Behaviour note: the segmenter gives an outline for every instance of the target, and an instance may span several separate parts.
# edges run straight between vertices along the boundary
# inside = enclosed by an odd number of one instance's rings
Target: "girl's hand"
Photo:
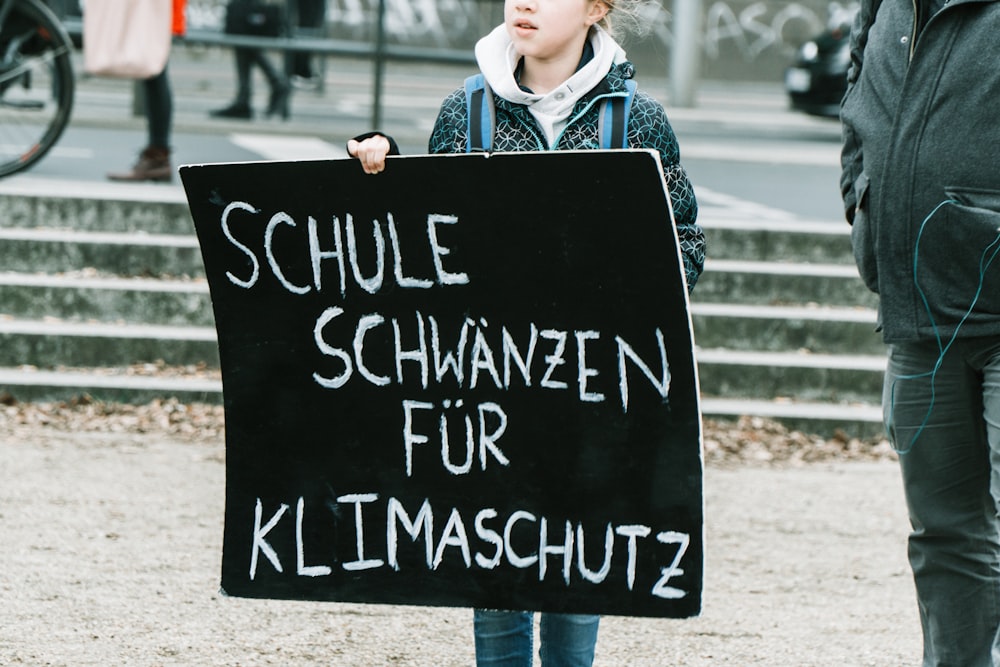
[[[352,139],[347,142],[348,153],[360,161],[364,171],[369,174],[376,174],[384,171],[386,158],[390,150],[390,144],[388,139],[381,135],[375,135],[360,141]]]

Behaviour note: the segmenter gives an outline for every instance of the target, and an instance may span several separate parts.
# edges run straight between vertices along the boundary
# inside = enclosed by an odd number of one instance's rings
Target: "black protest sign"
[[[390,159],[385,173],[365,176],[355,160],[187,166],[180,170],[202,248],[219,336],[226,421],[227,482],[222,584],[226,594],[247,597],[459,606],[686,618],[700,611],[703,564],[703,514],[700,416],[685,284],[658,157],[644,150],[579,152],[404,157]]]

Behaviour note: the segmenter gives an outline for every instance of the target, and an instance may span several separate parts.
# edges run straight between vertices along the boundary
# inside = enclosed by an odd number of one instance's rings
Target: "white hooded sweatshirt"
[[[477,42],[475,49],[477,62],[488,84],[497,95],[511,102],[526,105],[544,132],[548,145],[552,146],[567,122],[576,102],[605,78],[612,66],[625,61],[626,53],[609,34],[599,26],[593,26],[588,37],[594,53],[592,58],[559,86],[544,95],[527,92],[520,87],[514,75],[521,56],[516,51],[504,24],[503,23]]]

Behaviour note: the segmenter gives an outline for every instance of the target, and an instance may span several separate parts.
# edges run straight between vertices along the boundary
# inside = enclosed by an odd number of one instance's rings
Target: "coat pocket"
[[[856,206],[855,213],[851,229],[851,239],[854,257],[860,276],[865,284],[871,291],[878,293],[877,242],[874,226],[867,215],[868,176],[863,172],[854,185]]]
[[[967,320],[971,322],[1000,317],[1000,191],[957,188],[946,188],[947,197],[922,224],[918,232],[913,260],[913,276],[920,295],[933,315],[936,325],[956,325]]]

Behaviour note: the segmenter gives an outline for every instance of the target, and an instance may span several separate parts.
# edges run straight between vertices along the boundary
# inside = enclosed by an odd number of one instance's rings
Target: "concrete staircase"
[[[0,394],[18,400],[65,400],[85,393],[104,401],[142,402],[172,395],[186,401],[221,401],[221,388],[211,302],[187,205],[179,188],[136,184],[98,196],[93,185],[68,183],[61,187],[49,183],[43,188],[10,184],[0,186]],[[695,292],[692,308],[705,416],[725,418],[748,414],[772,417],[813,432],[828,433],[838,428],[856,436],[877,433],[884,352],[875,328],[875,300],[858,279],[852,263],[847,224],[803,222],[773,216],[730,216],[725,205],[713,204],[712,193],[699,193],[711,258]]]
[[[61,400],[85,393],[104,401],[142,402],[172,395],[186,401],[221,401],[221,384],[212,309],[199,249],[185,199],[179,189],[135,184],[107,198],[94,197],[94,190],[108,191],[104,184],[48,183],[44,193],[8,184],[0,192],[0,391],[18,400]]]
[[[764,210],[748,219],[746,210],[736,217],[707,205],[701,216],[708,240],[709,261],[693,295],[691,310],[696,342],[704,412],[707,417],[765,416],[811,432],[830,433],[839,428],[852,435],[868,436],[882,433],[880,399],[886,353],[880,335],[875,331],[877,298],[863,285],[855,269],[846,222],[806,222]]]

